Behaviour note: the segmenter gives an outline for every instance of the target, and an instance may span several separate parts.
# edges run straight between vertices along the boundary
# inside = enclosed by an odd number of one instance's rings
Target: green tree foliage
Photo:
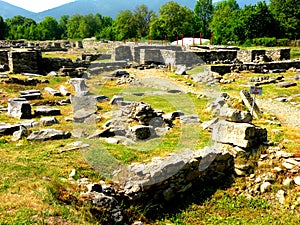
[[[149,25],[152,19],[156,17],[155,13],[151,10],[150,11],[146,5],[141,5],[134,10],[134,15],[133,13],[134,18],[137,28],[138,36],[141,37],[146,37],[149,33]]]
[[[30,41],[30,35],[32,32],[32,31],[36,26],[36,22],[32,19],[28,18],[18,15],[19,16],[14,16],[13,18],[5,20],[8,28],[7,38],[11,40],[24,39],[29,39]]]
[[[67,25],[69,18],[69,16],[67,15],[62,15],[59,20],[59,26],[61,37],[59,38],[63,39],[67,39]]]
[[[300,25],[300,1],[298,0],[270,0],[270,8],[276,20],[279,22],[282,29],[282,35],[291,39],[299,39],[300,37],[300,33],[299,29]]]
[[[137,27],[138,27],[135,19],[133,13],[129,10],[123,10],[125,11],[121,11],[117,16],[114,22],[114,28],[115,36],[116,40],[121,40],[133,38],[137,37]]]
[[[2,17],[0,15],[0,40],[3,40],[5,38],[6,32],[6,24]]]
[[[259,2],[254,5],[247,5],[242,9],[238,13],[236,22],[234,27],[235,27],[234,33],[241,44],[247,40],[256,38],[269,37],[273,37],[277,36],[279,28],[268,6],[265,2]]]
[[[46,18],[38,24],[39,29],[40,33],[40,37],[37,39],[42,40],[53,40],[60,39],[61,35],[61,31],[58,23],[56,19],[52,17],[48,16]]]
[[[210,24],[210,28],[213,34],[213,43],[216,44],[226,44],[230,41],[236,41],[240,38],[236,35],[236,26],[238,26],[237,22],[238,20],[238,13],[239,7],[236,1],[237,0],[228,0],[226,1],[218,2],[215,7],[214,11],[214,15],[212,20]]]
[[[79,29],[81,21],[85,20],[84,19],[84,16],[77,14],[75,15],[73,15],[68,21],[66,25],[67,31],[67,37],[73,39],[77,39],[82,38]]]
[[[150,26],[150,34],[153,38],[157,39],[161,39],[166,35],[169,40],[175,40],[177,36],[181,36],[183,34],[187,36],[191,36],[195,31],[194,24],[195,26],[195,19],[194,12],[186,7],[184,7],[175,2],[172,1],[162,5],[159,11],[160,16],[158,18],[154,19]]]
[[[209,24],[212,18],[213,14],[213,7],[212,0],[198,0],[196,3],[194,10],[196,18],[198,30],[198,32],[202,32],[203,36],[203,37],[208,38],[210,35]]]

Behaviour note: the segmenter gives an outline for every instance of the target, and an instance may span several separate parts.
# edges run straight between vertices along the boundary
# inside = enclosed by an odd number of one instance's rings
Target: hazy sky
[[[52,8],[74,1],[75,0],[2,0],[9,3],[20,7],[33,12],[39,12]]]

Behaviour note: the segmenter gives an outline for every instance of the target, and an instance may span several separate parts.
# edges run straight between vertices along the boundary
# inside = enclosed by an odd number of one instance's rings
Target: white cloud
[[[67,3],[75,1],[76,0],[2,0],[4,1],[14,5],[25,9],[34,12],[39,12],[56,7]]]

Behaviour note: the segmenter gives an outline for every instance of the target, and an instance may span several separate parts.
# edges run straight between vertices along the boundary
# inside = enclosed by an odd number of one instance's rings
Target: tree
[[[0,40],[1,40],[5,39],[6,31],[6,24],[2,17],[0,15]]]
[[[209,37],[210,35],[209,24],[212,18],[213,14],[213,7],[212,0],[198,0],[196,3],[194,10],[194,11],[196,15],[196,19],[199,29],[198,31],[202,33],[204,37]]]
[[[52,17],[48,16],[46,18],[37,25],[39,25],[42,32],[42,36],[39,38],[42,40],[53,40],[60,39],[61,35],[61,34],[60,30],[59,25],[56,19]]]
[[[194,12],[186,7],[184,7],[175,2],[172,1],[162,5],[159,11],[160,16],[151,22],[150,29],[150,34],[153,38],[157,39],[161,39],[166,35],[169,40],[175,40],[177,36],[181,36],[183,34],[187,36],[192,35],[195,31],[194,25],[195,21]]]
[[[237,0],[228,0],[226,1],[218,2],[215,7],[214,11],[214,15],[210,24],[210,28],[213,34],[213,43],[218,44],[226,44],[230,41],[236,41],[240,38],[235,35],[236,34],[236,30],[237,22],[239,21],[238,17],[238,13],[239,7],[236,1]]]
[[[22,38],[29,39],[28,36],[29,33],[32,26],[36,26],[36,22],[32,19],[28,18],[18,15],[19,16],[14,16],[13,18],[9,19],[6,20],[7,27],[8,29],[7,38],[11,40],[21,39]]]
[[[270,0],[270,9],[273,14],[275,18],[279,23],[283,31],[282,36],[284,36],[291,39],[296,39],[300,38],[300,33],[299,29],[300,25],[300,1],[298,0]]]
[[[144,37],[148,35],[149,33],[149,25],[151,21],[155,16],[155,14],[151,9],[150,11],[146,5],[141,5],[134,10],[134,18],[138,31],[139,38],[140,37]]]
[[[268,6],[265,2],[258,2],[254,5],[246,5],[243,9],[238,12],[238,16],[239,20],[236,22],[240,25],[235,27],[237,32],[236,35],[239,36],[239,42],[243,42],[249,39],[264,37],[275,37],[278,33],[278,26]]]
[[[82,15],[76,14],[69,19],[66,25],[67,31],[67,37],[72,39],[81,38],[81,35],[79,31],[79,27],[82,20],[83,22],[84,18]]]
[[[116,35],[116,39],[118,40],[122,40],[131,38],[135,38],[137,35],[137,26],[136,21],[134,18],[133,13],[129,10],[123,10],[125,11],[121,11],[117,16],[114,22],[114,31]]]
[[[67,15],[63,15],[60,17],[59,24],[60,34],[61,34],[60,38],[65,39],[67,39],[67,25],[69,18],[69,16]]]

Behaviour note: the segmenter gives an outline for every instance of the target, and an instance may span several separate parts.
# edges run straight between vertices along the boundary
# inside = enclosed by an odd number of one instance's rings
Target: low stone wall
[[[220,65],[214,65],[206,66],[207,70],[219,73],[221,75],[225,75],[223,74],[229,73],[236,70],[239,72],[240,71],[246,71],[246,70],[259,72],[268,71],[279,69],[283,69],[287,70],[291,68],[295,68],[300,69],[300,60],[289,60],[285,61],[278,61],[263,63],[246,63],[240,64]]]
[[[42,73],[48,73],[52,71],[57,71],[62,68],[64,67],[69,68],[75,68],[82,67],[87,68],[90,66],[90,62],[82,60],[83,61],[73,61],[69,58],[43,58],[42,61],[42,69],[43,67]]]
[[[90,74],[94,75],[98,75],[98,74],[106,71],[110,71],[118,69],[125,68],[127,67],[127,61],[116,61],[118,62],[113,62],[93,63],[89,66],[88,71]]]
[[[184,152],[176,154],[172,154],[163,158],[156,158],[147,164],[133,164],[127,167],[127,171],[123,171],[115,177],[115,180],[122,184],[126,195],[135,200],[140,200],[151,199],[162,203],[163,200],[170,201],[180,194],[186,192],[194,186],[205,183],[214,182],[221,184],[225,181],[222,179],[232,173],[234,166],[234,161],[232,156],[227,152],[218,149],[206,147],[207,148],[197,151],[187,150]]]
[[[94,53],[93,53],[82,53],[81,58],[83,60],[95,61],[96,60],[110,60],[112,56],[111,54]]]

